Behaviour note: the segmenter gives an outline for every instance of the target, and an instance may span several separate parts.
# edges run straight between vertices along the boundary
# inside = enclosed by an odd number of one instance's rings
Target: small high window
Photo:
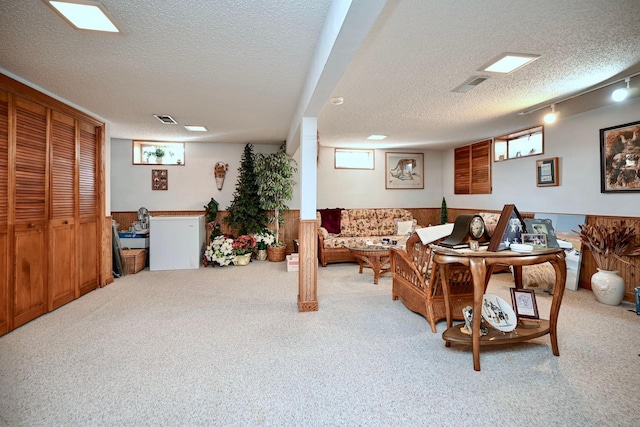
[[[185,144],[182,142],[169,142],[145,141],[133,140],[132,159],[134,165],[155,165],[159,164],[168,165],[185,165]]]
[[[335,169],[369,169],[373,170],[375,167],[375,158],[373,149],[347,149],[335,148]]]
[[[529,156],[539,155],[544,153],[543,126],[536,127],[527,129],[494,138],[494,161],[500,161]]]

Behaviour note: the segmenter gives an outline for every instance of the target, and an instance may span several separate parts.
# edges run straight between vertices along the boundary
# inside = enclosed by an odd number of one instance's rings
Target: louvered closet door
[[[78,291],[76,284],[76,224],[75,217],[77,193],[76,176],[76,142],[75,119],[56,112],[52,112],[50,142],[51,151],[50,198],[49,235],[49,252],[48,309],[52,310],[76,298]]]
[[[9,195],[8,188],[9,174],[8,151],[8,92],[0,90],[0,335],[8,332],[9,314],[9,271],[8,267],[9,259],[9,223],[8,219],[9,207]]]
[[[80,121],[79,126],[79,222],[77,246],[78,250],[78,269],[80,288],[80,296],[98,287],[99,283],[99,258],[98,249],[100,249],[98,212],[99,200],[97,167],[98,169],[98,132],[94,126]]]
[[[46,214],[47,153],[46,136],[47,125],[46,108],[41,105],[16,97],[16,140],[15,144],[14,241],[13,272],[13,301],[12,312],[14,329],[46,312],[46,282],[47,252],[45,222]]]

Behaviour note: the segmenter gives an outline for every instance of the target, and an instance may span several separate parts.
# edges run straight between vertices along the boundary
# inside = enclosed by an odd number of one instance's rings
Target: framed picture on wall
[[[385,189],[424,189],[424,155],[421,153],[403,153],[385,152]]]
[[[152,169],[152,190],[168,190],[168,169]]]
[[[538,187],[557,186],[559,185],[558,174],[558,157],[553,157],[555,158],[544,159],[536,161],[536,184]]]
[[[640,192],[640,121],[600,129],[601,184],[601,193],[616,192]]]

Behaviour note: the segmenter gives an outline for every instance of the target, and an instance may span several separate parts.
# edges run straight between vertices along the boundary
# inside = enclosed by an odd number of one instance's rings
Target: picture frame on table
[[[539,319],[539,314],[536,301],[535,291],[531,289],[526,289],[510,288],[513,308],[518,318],[533,319]]]
[[[624,192],[640,192],[640,141],[638,137],[640,133],[640,121],[600,129],[600,150],[601,172],[601,193]]]
[[[545,234],[521,233],[522,244],[531,245],[534,249],[538,249],[547,248],[547,235]]]
[[[527,233],[538,234],[545,234],[547,237],[547,247],[552,248],[558,248],[559,246],[551,219],[545,218],[525,218],[524,221]]]
[[[419,153],[385,152],[385,189],[424,189],[424,153]]]
[[[536,161],[536,184],[538,187],[559,186],[559,182],[558,157],[553,157],[555,158],[544,159]]]

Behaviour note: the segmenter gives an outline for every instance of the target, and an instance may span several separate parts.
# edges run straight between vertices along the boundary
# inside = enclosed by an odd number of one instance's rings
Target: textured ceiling
[[[109,122],[112,137],[158,140],[191,140],[239,143],[277,143],[286,138],[329,6],[330,0],[222,0],[212,1],[102,0],[124,34],[108,34],[74,30],[40,0],[7,0],[0,2],[0,69],[77,105]],[[637,0],[459,0],[447,2],[432,0],[390,0],[333,93],[346,99],[342,106],[326,105],[318,119],[322,145],[440,148],[459,145],[540,123],[543,111],[526,115],[517,114],[640,71],[640,17]],[[510,75],[495,75],[465,95],[450,91],[473,76],[488,75],[477,70],[505,51],[538,54],[541,58]],[[604,96],[593,95],[557,105],[557,110],[565,115],[604,105]],[[151,114],[169,114],[181,124],[207,125],[209,133],[190,133],[180,126],[163,125]],[[383,145],[374,145],[364,139],[373,132],[390,135]],[[640,77],[631,82],[640,86]]]

